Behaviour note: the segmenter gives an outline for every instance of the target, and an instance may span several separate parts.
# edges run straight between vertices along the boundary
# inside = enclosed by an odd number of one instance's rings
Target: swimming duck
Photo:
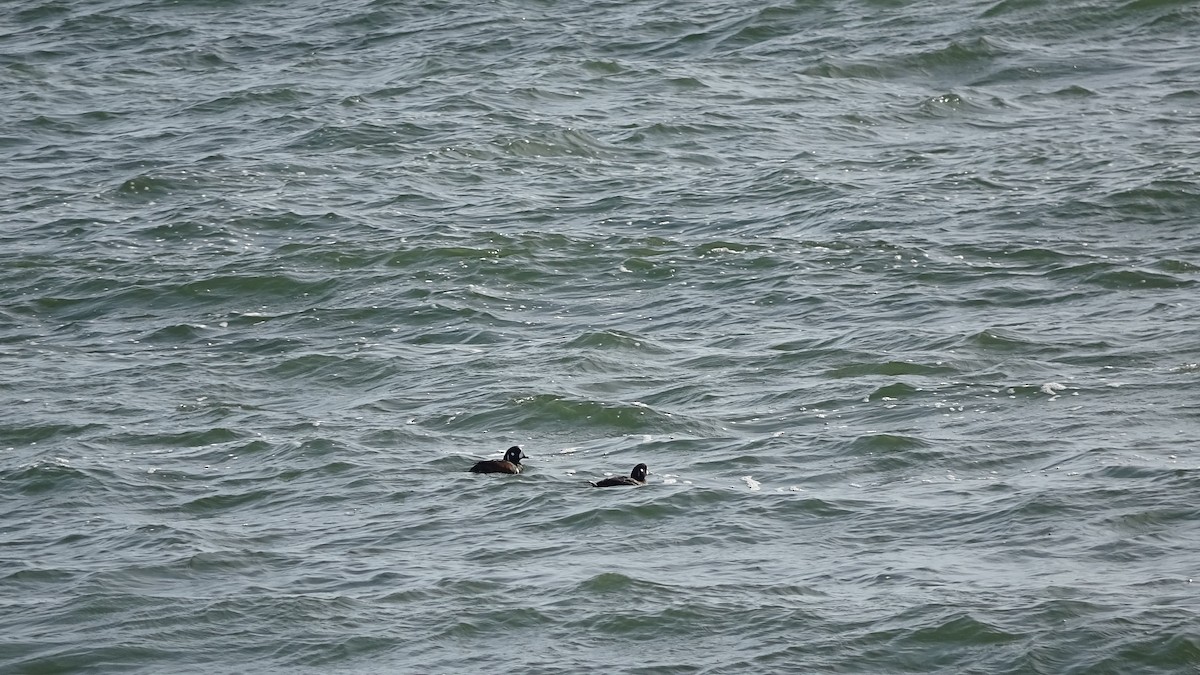
[[[630,476],[613,476],[599,481],[591,482],[591,486],[598,487],[631,486],[645,485],[648,466],[643,463],[638,463],[632,470]]]
[[[512,446],[506,451],[503,460],[486,460],[478,462],[470,468],[470,472],[477,473],[497,473],[518,474],[521,470],[520,460],[528,457],[524,454],[519,446]]]

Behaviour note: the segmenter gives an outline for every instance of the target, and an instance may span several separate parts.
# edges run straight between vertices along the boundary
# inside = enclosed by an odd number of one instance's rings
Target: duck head
[[[648,469],[647,465],[643,463],[638,463],[633,469],[630,477],[639,482],[644,482],[646,479]]]

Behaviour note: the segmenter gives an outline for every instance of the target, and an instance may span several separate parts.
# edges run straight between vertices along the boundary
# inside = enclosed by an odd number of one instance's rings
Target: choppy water
[[[797,0],[793,2],[289,2],[16,0],[0,16],[0,640],[0,672],[979,673],[1193,673],[1200,662],[1200,492],[1197,286],[1200,281],[1200,8],[1191,2]],[[518,442],[531,457],[523,476],[475,476],[464,469]],[[652,470],[646,488],[597,491],[587,481],[640,463]]]

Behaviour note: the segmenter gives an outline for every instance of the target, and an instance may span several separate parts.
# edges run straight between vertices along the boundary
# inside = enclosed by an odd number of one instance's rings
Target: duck
[[[471,467],[469,471],[473,473],[496,473],[519,474],[523,468],[519,460],[528,458],[519,446],[513,446],[508,448],[502,460],[486,460],[478,462]]]
[[[632,470],[630,476],[614,476],[598,481],[590,481],[591,485],[595,487],[634,486],[646,485],[646,477],[648,469],[646,464],[640,462]]]

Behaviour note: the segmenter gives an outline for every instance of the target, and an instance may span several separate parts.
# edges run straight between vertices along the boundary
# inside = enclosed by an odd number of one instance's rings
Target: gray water
[[[1200,280],[1200,6],[1192,2],[798,0],[793,2],[291,2],[14,0],[0,14],[0,628],[0,673],[463,673],[1196,673],[1200,662],[1197,284]],[[520,476],[473,475],[465,469],[518,443],[529,457]],[[646,487],[600,490],[587,481],[650,465]]]

